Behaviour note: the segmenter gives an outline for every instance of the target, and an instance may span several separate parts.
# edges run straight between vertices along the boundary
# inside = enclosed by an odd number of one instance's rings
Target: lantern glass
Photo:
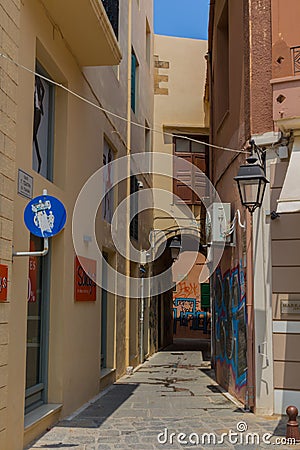
[[[170,247],[171,257],[174,262],[178,257],[181,249],[181,244],[179,239],[176,235],[172,240],[169,247]]]
[[[237,182],[241,200],[242,204],[252,213],[256,208],[261,206],[263,199],[266,185],[269,181],[266,179],[264,171],[262,167],[256,164],[250,164],[246,165],[241,165],[238,175],[234,178]]]
[[[242,193],[243,202],[246,204],[255,204],[258,196],[258,192],[259,186],[256,182],[252,182],[252,180],[245,180],[247,181],[242,181],[240,182]]]

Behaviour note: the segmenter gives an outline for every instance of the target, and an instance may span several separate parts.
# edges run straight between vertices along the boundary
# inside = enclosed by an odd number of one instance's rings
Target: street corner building
[[[145,311],[148,318],[141,337],[139,326],[139,305],[137,300],[121,297],[95,285],[91,275],[102,270],[95,258],[75,254],[72,237],[72,215],[77,197],[87,180],[100,168],[129,153],[132,148],[140,152],[151,151],[151,142],[143,129],[132,129],[131,120],[153,128],[153,32],[152,1],[145,2],[110,0],[65,1],[9,0],[0,6],[1,45],[0,212],[1,229],[0,246],[0,449],[20,450],[60,418],[66,417],[124,374],[128,366],[135,366],[140,362],[141,344],[144,357],[157,350],[157,314],[153,300],[146,298]],[[100,190],[107,192],[96,216],[95,231],[99,248],[110,266],[127,275],[138,272],[139,264],[128,265],[125,258],[116,252],[110,232],[113,210],[127,194],[127,183],[114,185],[114,174],[108,165]],[[42,195],[45,189],[49,196],[58,198],[66,208],[67,220],[64,229],[50,240],[47,256],[21,256],[17,253],[43,251],[43,239],[28,232],[23,220],[24,208],[32,198]],[[138,248],[144,247],[152,225],[151,214],[144,214],[144,220],[135,221],[130,233]],[[131,183],[135,190],[139,180],[145,186],[152,182],[145,173]],[[92,238],[82,233],[82,244],[88,248]],[[124,121],[105,113],[106,109],[115,111]]]
[[[300,6],[298,1],[262,1],[216,0],[210,7],[208,65],[211,143],[238,151],[230,152],[220,149],[212,149],[210,153],[210,177],[222,200],[231,207],[230,220],[235,220],[235,230],[228,239],[223,256],[212,281],[214,313],[213,318],[213,360],[218,382],[245,405],[258,414],[284,414],[288,405],[300,406],[300,386],[299,382],[300,358],[298,350],[300,340],[299,315],[300,295],[299,272],[300,264],[298,248],[300,215],[299,202],[299,124],[300,110],[296,99],[299,93],[299,53],[300,37],[296,24]],[[261,165],[266,183],[263,201],[250,215],[241,204],[240,195],[248,195],[246,190],[240,193],[234,178],[239,179],[239,168],[246,164],[246,170],[256,160]],[[252,151],[255,158],[246,162]]]
[[[100,393],[158,351],[179,343],[203,350],[199,367],[214,368],[216,381],[248,410],[260,415],[284,414],[288,405],[300,406],[299,357],[300,321],[300,190],[299,186],[300,110],[297,100],[300,90],[300,35],[298,31],[299,0],[213,0],[210,5],[208,41],[153,34],[153,0],[7,0],[0,5],[0,423],[0,450],[21,450],[59,421],[71,417],[92,399],[102,402]]]

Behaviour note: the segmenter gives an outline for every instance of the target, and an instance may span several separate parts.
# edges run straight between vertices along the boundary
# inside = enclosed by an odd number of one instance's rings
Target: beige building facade
[[[273,118],[276,129],[281,132],[282,141],[274,156],[271,167],[270,180],[270,209],[280,215],[272,222],[271,233],[272,278],[273,330],[274,384],[274,410],[278,413],[284,412],[287,405],[293,404],[299,408],[300,404],[300,388],[298,376],[300,365],[300,360],[297,350],[300,341],[299,324],[300,317],[299,302],[300,289],[299,282],[299,269],[300,265],[299,254],[297,250],[299,242],[300,205],[299,176],[299,153],[300,109],[296,99],[299,94],[299,54],[300,36],[294,24],[299,11],[299,2],[290,0],[286,3],[281,1],[272,3],[272,74],[271,83],[273,95]]]
[[[0,244],[1,252],[0,256],[1,272],[0,332],[0,448],[6,448],[9,403],[8,394],[9,385],[8,380],[9,356],[10,326],[12,291],[11,293],[12,277],[12,263],[13,227],[13,206],[15,191],[16,128],[18,76],[17,71],[7,62],[2,57],[0,63],[1,69],[1,114],[0,137],[1,141],[0,150],[1,166],[0,173],[1,180],[0,189],[0,215],[1,227]],[[9,58],[15,58],[18,53],[20,40],[19,36],[20,20],[20,2],[8,1],[6,11],[1,4],[0,24],[1,28],[1,52],[5,51]]]
[[[113,2],[89,1],[83,6],[75,2],[38,1],[8,2],[1,14],[1,25],[4,30],[1,51],[18,64],[1,58],[1,65],[5,80],[1,85],[3,126],[1,136],[1,265],[8,268],[7,299],[0,303],[1,358],[0,363],[0,447],[6,450],[19,450],[59,418],[65,417],[95,396],[105,387],[125,373],[126,367],[140,363],[139,301],[124,297],[94,285],[85,275],[75,253],[72,236],[72,216],[77,197],[85,183],[101,167],[132,152],[151,151],[151,142],[146,144],[145,130],[131,127],[131,121],[153,127],[153,60],[152,1]],[[12,256],[13,252],[41,250],[43,241],[30,234],[23,221],[23,211],[30,198],[41,195],[45,189],[65,205],[67,216],[66,224],[62,232],[51,239],[47,256]],[[139,273],[139,264],[128,266],[128,258],[118,255],[111,236],[111,222],[114,209],[130,192],[130,182],[114,186],[112,193],[108,193],[96,216],[95,225],[97,243],[109,265],[124,274]],[[155,321],[149,332],[150,312],[156,303],[147,298],[145,304],[144,357],[156,350]],[[150,214],[136,223],[136,234],[131,236],[136,247],[142,249],[151,227]],[[103,279],[106,275],[99,261],[89,261],[93,270],[97,269]],[[152,180],[141,174],[135,180],[149,185]],[[91,244],[91,236],[82,235],[83,248]],[[114,117],[103,110],[109,110],[125,120]],[[88,103],[73,95],[70,91],[77,93]],[[105,180],[113,183],[114,174]],[[34,72],[41,74],[44,78],[35,77]]]
[[[205,56],[207,52],[207,41],[193,39],[154,35],[154,127],[158,132],[154,134],[153,145],[154,157],[156,152],[169,155],[169,163],[164,166],[164,176],[154,175],[153,182],[154,188],[168,191],[172,196],[166,197],[154,211],[153,229],[163,231],[169,244],[176,235],[183,242],[183,233],[188,239],[193,237],[198,241],[203,240],[203,221],[204,207],[189,187],[194,188],[191,165],[183,175],[181,163],[188,162],[198,167],[205,173],[208,169],[206,142],[209,134],[209,125],[204,103],[206,75]],[[162,295],[169,309],[161,311],[164,317],[172,312],[169,334],[179,337],[209,337],[207,330],[207,311],[201,308],[201,299],[199,277],[206,260],[205,252],[199,252],[198,246],[194,253],[183,246],[178,260],[173,265],[172,274],[175,285],[173,290]],[[189,257],[196,259],[187,272],[185,265]],[[184,211],[178,207],[180,199],[184,200],[188,210]],[[193,142],[184,138],[190,138],[205,144]]]
[[[265,1],[258,3],[250,0],[245,2],[219,0],[211,7],[209,51],[210,65],[211,140],[215,144],[242,151],[238,153],[214,150],[211,177],[223,201],[231,203],[232,215],[239,208],[247,230],[237,227],[235,247],[226,249],[221,264],[223,290],[226,286],[226,273],[234,274],[236,269],[239,283],[239,303],[242,307],[244,300],[247,311],[247,339],[242,339],[236,322],[239,318],[235,303],[226,304],[226,296],[219,294],[220,301],[233,324],[232,338],[236,334],[240,353],[235,346],[236,355],[226,348],[225,354],[218,350],[221,334],[216,332],[215,338],[217,378],[219,382],[258,414],[284,414],[288,405],[299,406],[299,383],[297,378],[299,359],[296,349],[299,341],[298,324],[298,268],[297,253],[299,221],[299,193],[297,177],[298,143],[297,74],[297,62],[299,34],[293,23],[299,11],[298,1],[283,2]],[[240,199],[234,178],[248,155],[244,154],[251,139],[265,152],[266,160],[265,165],[266,177],[270,182],[267,186],[262,206],[254,212],[252,219],[241,206]],[[248,357],[243,360],[242,347]],[[233,298],[236,290],[230,289]]]

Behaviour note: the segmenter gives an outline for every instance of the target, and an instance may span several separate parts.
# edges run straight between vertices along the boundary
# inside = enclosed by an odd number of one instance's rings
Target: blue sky
[[[154,0],[154,32],[157,34],[172,36],[200,39],[207,39],[208,16],[209,0]]]

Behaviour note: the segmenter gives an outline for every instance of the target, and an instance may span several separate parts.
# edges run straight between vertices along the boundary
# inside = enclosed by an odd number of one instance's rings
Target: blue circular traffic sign
[[[46,238],[51,237],[59,233],[64,227],[66,220],[66,210],[62,202],[53,196],[45,195],[41,195],[31,200],[27,205],[24,211],[24,221],[26,226],[31,233],[39,237]]]

